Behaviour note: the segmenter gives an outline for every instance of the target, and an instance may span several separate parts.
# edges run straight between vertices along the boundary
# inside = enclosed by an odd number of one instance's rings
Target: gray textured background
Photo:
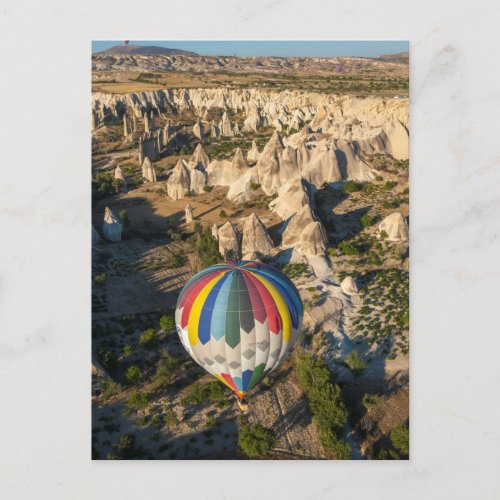
[[[205,499],[297,499],[368,498],[373,499],[498,498],[500,446],[498,421],[500,369],[499,285],[500,173],[499,138],[499,2],[467,2],[424,0],[418,2],[358,0],[346,2],[289,0],[213,1],[46,1],[0,0],[1,109],[0,202],[0,496],[5,499],[127,499],[132,498]],[[411,43],[411,377],[411,462],[90,462],[90,43],[91,39],[409,39]]]

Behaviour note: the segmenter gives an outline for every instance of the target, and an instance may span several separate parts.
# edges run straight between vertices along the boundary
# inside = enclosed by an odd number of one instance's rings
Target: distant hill
[[[400,52],[402,53],[393,54],[381,55],[380,54],[379,59],[391,62],[408,63],[409,61],[409,52]]]
[[[117,45],[95,54],[102,54],[113,55],[117,54],[126,55],[175,55],[198,56],[198,53],[177,49],[173,49],[164,47],[154,46],[126,45]]]

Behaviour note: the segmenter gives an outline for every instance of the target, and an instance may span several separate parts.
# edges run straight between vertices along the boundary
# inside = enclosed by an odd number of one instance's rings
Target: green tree
[[[139,367],[135,365],[131,365],[133,366],[128,367],[125,373],[125,377],[128,384],[132,385],[136,385],[140,384],[143,380],[143,375]]]
[[[276,439],[273,431],[258,424],[251,425],[246,420],[241,422],[238,437],[238,445],[248,458],[254,458],[261,457],[268,454],[274,445]]]
[[[173,317],[171,316],[163,315],[160,319],[160,325],[161,329],[163,332],[167,332],[172,330],[175,329],[175,322]]]
[[[395,426],[390,435],[393,446],[398,450],[405,455],[409,455],[409,430],[408,426],[403,423],[400,423]]]
[[[139,339],[139,344],[144,347],[151,348],[155,347],[157,345],[158,341],[157,335],[155,330],[153,329],[146,329],[141,335]]]
[[[330,429],[335,432],[340,432],[347,422],[347,410],[341,396],[341,392],[339,386],[328,383],[321,387],[314,387],[308,392],[309,404],[313,417],[321,429]]]
[[[360,375],[364,369],[368,367],[367,363],[364,362],[359,353],[356,349],[355,349],[346,356],[345,361],[347,365],[353,373],[356,376]]]
[[[299,384],[303,391],[307,393],[314,387],[321,387],[330,382],[330,373],[324,362],[321,358],[314,358],[307,355],[297,357],[295,368],[295,374]]]

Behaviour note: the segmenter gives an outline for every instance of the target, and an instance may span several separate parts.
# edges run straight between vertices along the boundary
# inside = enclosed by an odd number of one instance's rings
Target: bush
[[[352,451],[352,447],[346,442],[337,438],[335,434],[331,430],[327,429],[322,429],[319,436],[322,446],[327,449],[332,450],[335,454],[336,458],[340,460],[347,460],[351,458]]]
[[[340,386],[328,383],[321,387],[314,387],[308,392],[309,405],[315,421],[321,429],[330,429],[336,433],[340,432],[346,424],[348,415],[347,410],[341,396]]]
[[[128,344],[123,347],[123,354],[127,356],[131,355],[133,352],[133,351],[132,347]]]
[[[173,317],[164,315],[160,318],[160,325],[161,329],[163,332],[167,332],[175,329],[175,321]]]
[[[375,394],[370,394],[366,393],[363,397],[363,404],[367,410],[369,410],[378,406],[385,400],[382,396]]]
[[[146,329],[141,335],[139,339],[139,344],[144,347],[151,348],[156,346],[158,342],[158,337],[157,339],[156,331],[153,329]]]
[[[359,255],[360,251],[354,246],[346,241],[343,241],[338,244],[338,247],[344,255]]]
[[[195,234],[190,240],[191,245],[193,246],[198,256],[201,260],[204,266],[209,266],[217,263],[221,261],[222,257],[219,252],[219,247],[218,242],[212,235],[210,227],[203,228],[202,224],[196,223],[195,226]]]
[[[399,423],[401,424],[396,425],[392,431],[390,435],[393,446],[402,453],[408,456],[409,452],[409,428],[403,423]]]
[[[178,365],[177,359],[167,353],[165,353],[159,360],[156,368],[156,372],[154,378],[155,388],[159,388],[167,386],[171,383],[174,377],[175,371]]]
[[[148,406],[150,401],[149,394],[145,392],[134,392],[126,403],[126,408],[132,411],[136,411],[144,409]]]
[[[362,190],[365,195],[370,195],[374,192],[375,188],[375,186],[371,184],[365,184]]]
[[[106,283],[107,277],[106,273],[101,273],[103,274],[96,275],[94,278],[94,282],[98,285],[103,285]]]
[[[393,181],[387,181],[384,185],[385,189],[388,190],[392,190],[398,183],[399,182]]]
[[[363,227],[366,228],[372,225],[372,220],[370,216],[366,214],[365,214],[360,218],[360,222]]]
[[[252,190],[256,190],[260,188],[261,186],[261,185],[257,183],[251,182],[250,185],[250,189]]]
[[[226,210],[222,210],[219,212],[219,216],[222,217],[227,217],[227,215],[225,211]]]
[[[181,267],[185,265],[187,261],[187,259],[184,253],[184,251],[180,250],[178,251],[173,253],[172,255],[172,259],[171,263],[172,267],[177,268]]]
[[[128,367],[125,373],[125,377],[128,384],[132,385],[136,385],[140,384],[143,380],[143,375],[139,367],[135,365],[131,365],[133,366]]]
[[[213,188],[213,186],[206,185],[204,186],[203,187],[204,192],[211,192]]]
[[[102,394],[104,399],[107,400],[121,392],[121,385],[116,382],[110,379],[106,379],[103,385]]]
[[[307,355],[297,357],[295,368],[295,375],[302,390],[307,394],[312,387],[321,387],[330,382],[331,377],[330,372],[323,360],[320,358],[313,358]]]
[[[355,349],[349,353],[345,359],[346,364],[351,370],[355,376],[360,375],[364,369],[366,369],[368,365],[363,361],[358,351]]]
[[[122,210],[119,212],[119,216],[122,221],[122,222],[125,227],[129,226],[130,222],[128,213],[126,210]]]
[[[363,188],[361,184],[354,181],[348,181],[344,183],[343,188],[345,192],[350,193],[354,192],[359,191]]]
[[[242,421],[240,426],[238,438],[238,445],[248,458],[254,458],[261,457],[269,453],[274,445],[276,439],[273,431],[258,424],[250,425],[248,421]]]
[[[126,434],[121,436],[117,444],[112,445],[113,453],[108,454],[107,458],[111,460],[122,460],[135,459],[142,458],[145,453],[143,449],[136,447],[135,442],[135,436],[130,434]]]
[[[209,396],[210,389],[208,384],[203,384],[199,382],[196,382],[189,387],[187,394],[181,401],[182,406],[188,406],[197,404],[201,404],[207,401]]]

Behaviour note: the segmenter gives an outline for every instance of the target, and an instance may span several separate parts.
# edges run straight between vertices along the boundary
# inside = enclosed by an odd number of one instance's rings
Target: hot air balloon
[[[335,71],[338,73],[342,72],[343,70],[343,68],[341,64],[337,64],[335,67]]]
[[[256,384],[277,367],[293,346],[301,327],[303,312],[300,296],[294,285],[282,272],[271,266],[257,262],[243,260],[226,262],[206,268],[191,278],[180,293],[175,314],[176,327],[183,345],[193,359],[206,370],[234,391],[243,403],[244,397]]]

